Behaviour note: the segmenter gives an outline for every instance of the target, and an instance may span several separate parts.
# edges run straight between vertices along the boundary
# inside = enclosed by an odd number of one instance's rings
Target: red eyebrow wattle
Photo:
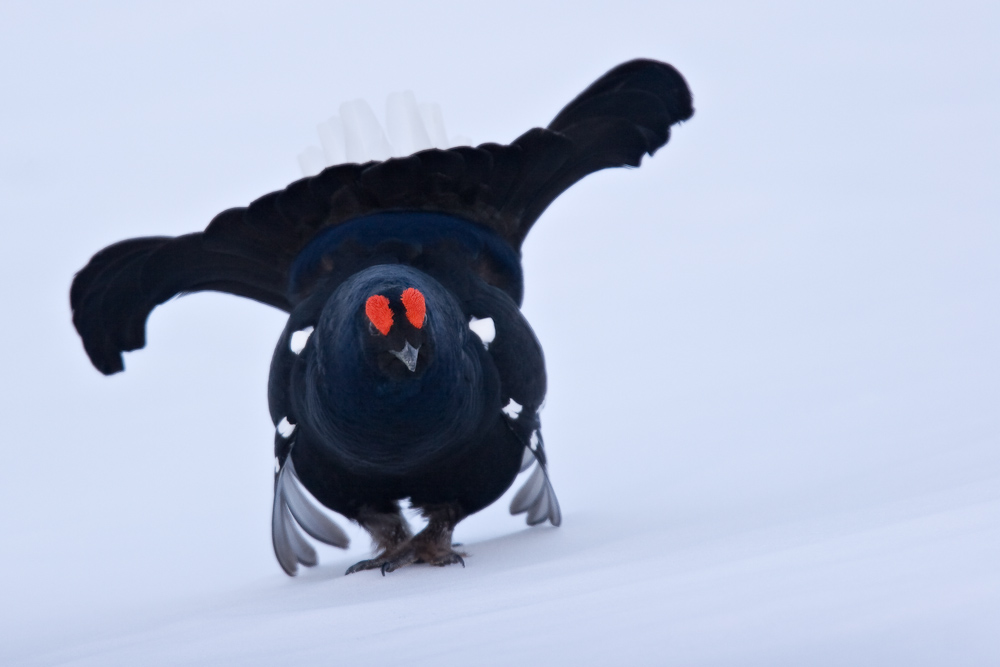
[[[366,303],[365,310],[366,314],[373,325],[384,335],[388,335],[393,323],[393,314],[389,307],[389,301],[387,297],[375,294],[369,297]]]
[[[401,296],[402,301],[405,308],[406,316],[410,323],[417,328],[421,328],[424,322],[426,313],[426,307],[424,297],[420,291],[412,287],[405,289]]]

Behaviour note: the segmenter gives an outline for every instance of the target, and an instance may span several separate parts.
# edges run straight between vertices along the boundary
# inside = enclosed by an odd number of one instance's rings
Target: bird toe
[[[349,567],[345,573],[345,576],[358,572],[367,570],[378,569],[386,563],[385,558],[379,558],[364,560],[360,561]]]
[[[381,566],[381,571],[383,576],[387,573],[418,562],[421,562],[413,548],[411,547],[402,550],[393,557],[386,560]]]
[[[465,565],[463,555],[453,551],[432,561],[427,561],[432,565],[442,567],[454,564],[461,564],[464,569]]]

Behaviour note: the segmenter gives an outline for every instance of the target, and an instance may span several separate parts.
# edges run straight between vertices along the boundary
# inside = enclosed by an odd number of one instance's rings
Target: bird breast
[[[465,445],[480,427],[491,403],[499,401],[499,393],[481,345],[469,332],[466,320],[455,298],[431,277],[411,267],[394,265],[369,268],[338,287],[328,300],[312,338],[316,341],[305,350],[304,401],[299,417],[318,435],[323,447],[350,467],[385,472],[401,472],[427,464]],[[405,289],[415,285],[427,298],[429,316],[424,329],[434,347],[433,359],[423,373],[389,378],[371,363],[365,337],[373,335],[358,323],[357,313],[368,294]]]

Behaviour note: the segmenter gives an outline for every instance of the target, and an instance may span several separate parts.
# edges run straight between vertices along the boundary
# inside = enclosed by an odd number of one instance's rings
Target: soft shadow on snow
[[[779,525],[737,526],[721,517],[686,528],[647,514],[634,521],[596,512],[568,514],[562,529],[534,528],[466,544],[468,568],[409,567],[384,577],[377,572],[342,575],[353,559],[335,558],[293,580],[277,574],[214,600],[189,604],[116,633],[40,657],[35,663],[76,665],[214,663],[215,658],[239,664],[328,664],[331,657],[357,664],[377,664],[380,651],[407,656],[407,664],[431,664],[444,658],[490,665],[519,660],[607,664],[624,658],[655,665],[654,657],[707,664],[840,664],[859,650],[877,651],[880,637],[909,634],[909,648],[893,654],[907,664],[961,664],[988,649],[998,613],[991,605],[1000,591],[1000,574],[994,570],[1000,554],[987,537],[1000,528],[1000,480],[995,479],[849,513],[836,513]],[[945,605],[949,610],[951,638],[962,638],[961,646],[932,632]]]

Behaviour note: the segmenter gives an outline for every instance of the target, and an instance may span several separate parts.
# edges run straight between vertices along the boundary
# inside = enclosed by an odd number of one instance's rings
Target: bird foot
[[[383,576],[388,572],[392,572],[408,565],[421,563],[441,567],[454,564],[460,564],[465,567],[464,559],[468,554],[456,551],[451,548],[449,539],[443,546],[437,542],[419,534],[413,538],[375,558],[361,561],[349,567],[345,574],[351,574],[366,570],[380,569]]]

